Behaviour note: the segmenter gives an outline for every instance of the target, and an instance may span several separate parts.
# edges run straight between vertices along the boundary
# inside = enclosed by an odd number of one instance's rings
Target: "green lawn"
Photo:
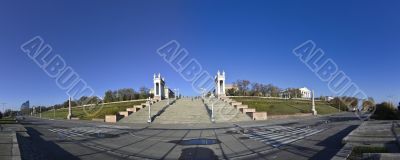
[[[290,115],[298,113],[311,113],[311,108],[312,104],[311,101],[303,100],[289,100],[275,99],[271,99],[252,97],[232,97],[232,99],[233,99],[249,106],[249,108],[254,108],[259,112],[268,112],[268,115]],[[316,101],[316,107],[318,114],[329,114],[337,112],[339,110],[331,106],[326,102],[322,102]]]
[[[0,124],[16,124],[17,123],[15,119],[14,118],[6,117],[2,117],[4,118],[0,119]]]
[[[84,108],[80,107],[76,107],[72,108],[72,111],[73,117],[77,117],[84,120],[90,120],[94,118],[99,118],[104,119],[105,115],[109,115],[116,114],[120,111],[124,111],[127,109],[125,108],[130,108],[134,105],[138,105],[145,102],[146,101],[138,101],[136,102],[128,102],[113,104],[107,104],[102,107],[101,106],[97,106],[92,109],[90,107]],[[54,119],[52,118],[59,119],[66,119],[68,114],[68,110],[67,108],[63,108],[61,109],[57,109],[55,113],[55,118],[54,115],[54,110],[50,110],[42,113],[42,118],[47,118]],[[36,115],[39,116],[39,114]]]

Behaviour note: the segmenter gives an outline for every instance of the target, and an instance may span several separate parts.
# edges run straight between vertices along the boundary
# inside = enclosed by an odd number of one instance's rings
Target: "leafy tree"
[[[113,102],[114,101],[113,92],[110,90],[109,90],[105,92],[104,101],[106,103]]]
[[[6,109],[4,112],[3,116],[6,117],[10,117],[14,116],[14,112],[10,109]]]
[[[248,93],[250,81],[248,80],[238,80],[235,84],[238,88],[239,95],[243,96],[247,96],[248,95],[247,91]]]
[[[237,96],[237,93],[235,89],[233,88],[231,88],[227,90],[226,91],[227,96]],[[212,94],[210,93],[208,94],[206,95],[209,96]]]
[[[149,89],[146,87],[142,86],[139,90],[139,95],[138,99],[145,99],[149,97],[150,97],[150,89]]]
[[[372,110],[376,105],[374,99],[371,97],[370,96],[367,100],[363,100],[363,102],[362,106],[364,110]]]
[[[331,106],[332,106],[339,109],[344,111],[348,111],[349,108],[346,103],[344,103],[340,97],[336,97],[329,102]]]
[[[372,118],[378,120],[398,120],[400,118],[399,114],[396,110],[393,104],[387,102],[383,102],[383,103],[376,105],[376,110],[373,115]]]
[[[0,119],[2,119],[3,118],[3,114],[0,110]]]
[[[281,91],[282,90],[277,87],[271,84],[268,84],[266,87],[267,93],[272,97],[279,97]]]
[[[296,88],[289,88],[287,91],[289,94],[291,98],[302,98],[302,95],[300,90]]]

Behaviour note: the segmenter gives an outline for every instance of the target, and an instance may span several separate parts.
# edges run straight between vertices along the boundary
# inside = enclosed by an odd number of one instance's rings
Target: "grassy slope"
[[[78,117],[81,119],[90,120],[94,118],[99,118],[104,119],[106,115],[110,115],[118,113],[120,111],[124,111],[127,109],[125,108],[130,108],[134,105],[138,105],[145,102],[146,101],[139,101],[135,102],[127,102],[115,104],[108,104],[104,105],[101,109],[101,106],[96,106],[92,111],[89,107],[85,108],[78,107],[74,108],[72,108],[72,111],[73,117]],[[68,114],[68,109],[66,108],[62,108],[64,109],[57,109],[56,111],[55,118],[58,119],[66,119],[66,118]],[[54,116],[54,110],[50,110],[42,113],[42,117],[47,118],[53,118]]]
[[[249,106],[249,108],[256,108],[257,111],[264,112],[262,111],[268,112],[268,115],[289,115],[299,113],[311,113],[311,101],[299,100],[287,100],[273,99],[269,99],[253,97],[234,97],[231,99],[233,99]],[[316,107],[318,114],[328,114],[337,112],[339,111],[335,108],[330,106],[328,103],[324,102],[320,102],[316,101]]]

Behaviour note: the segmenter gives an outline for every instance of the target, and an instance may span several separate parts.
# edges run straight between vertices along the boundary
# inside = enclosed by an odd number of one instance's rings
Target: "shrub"
[[[391,103],[384,102],[380,104],[377,104],[376,106],[376,110],[373,115],[372,118],[378,120],[398,120],[400,116],[396,109]]]

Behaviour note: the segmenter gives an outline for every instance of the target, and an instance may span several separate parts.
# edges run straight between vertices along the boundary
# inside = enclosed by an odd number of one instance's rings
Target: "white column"
[[[157,96],[157,92],[156,83],[154,81],[154,89],[153,87],[154,96]]]
[[[222,85],[223,89],[222,91],[223,93],[221,94],[225,95],[225,78],[222,82],[224,83],[222,83],[223,87]]]
[[[158,86],[159,94],[160,98],[162,98],[162,94],[161,87],[162,89],[161,85],[161,81]]]

